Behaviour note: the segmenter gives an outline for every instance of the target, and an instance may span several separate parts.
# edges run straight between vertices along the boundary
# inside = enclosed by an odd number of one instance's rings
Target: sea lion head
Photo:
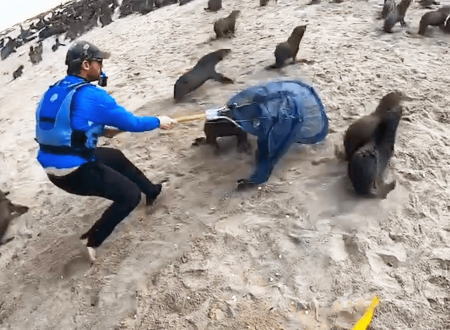
[[[295,27],[293,33],[297,35],[299,34],[303,34],[305,32],[307,25],[302,25]]]
[[[179,101],[187,94],[191,91],[189,80],[184,74],[183,76],[179,77],[174,86],[174,97],[175,101]]]

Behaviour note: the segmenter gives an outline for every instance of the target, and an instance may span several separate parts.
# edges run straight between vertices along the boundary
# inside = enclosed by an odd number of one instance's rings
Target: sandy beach
[[[449,91],[450,35],[431,27],[427,37],[416,37],[419,21],[425,11],[414,1],[406,15],[407,27],[395,26],[391,35],[381,32],[382,21],[376,19],[383,1],[348,1],[306,6],[307,1],[281,0],[262,8],[256,0],[223,0],[223,9],[215,13],[203,11],[207,1],[195,0],[183,6],[171,5],[143,15],[130,15],[102,28],[95,28],[81,37],[112,53],[103,65],[109,79],[106,89],[121,104],[137,115],[186,115],[223,105],[231,96],[249,86],[275,79],[300,79],[312,85],[320,95],[330,120],[330,132],[324,141],[315,145],[294,145],[277,166],[268,182],[259,189],[236,192],[236,181],[252,173],[254,156],[237,152],[233,137],[220,140],[222,152],[217,156],[209,146],[191,147],[195,138],[203,136],[203,121],[184,123],[171,130],[123,134],[98,144],[120,148],[153,181],[165,181],[162,195],[150,210],[143,201],[116,229],[99,249],[97,262],[91,267],[79,239],[111,202],[102,198],[73,196],[52,185],[36,160],[35,107],[48,86],[65,75],[64,60],[68,45],[51,52],[52,38],[44,41],[43,61],[35,66],[28,61],[28,44],[0,63],[0,189],[10,191],[10,200],[30,207],[30,211],[12,222],[5,238],[15,238],[0,248],[0,329],[351,329],[375,295],[381,299],[370,329],[450,329],[450,196]],[[392,90],[403,90],[413,101],[406,102],[388,175],[398,181],[395,189],[383,200],[356,197],[347,176],[345,163],[335,158],[335,146],[341,146],[343,133],[352,121],[373,111],[381,97]],[[227,86],[210,80],[187,97],[185,102],[173,104],[173,85],[178,77],[193,66],[201,56],[223,47],[233,50],[216,68],[236,82]],[[263,69],[274,62],[275,44],[285,41],[296,25],[308,24],[297,58],[314,62],[290,65],[277,72]],[[213,22],[239,8],[235,39],[214,40]],[[24,74],[12,82],[12,72],[23,63]]]

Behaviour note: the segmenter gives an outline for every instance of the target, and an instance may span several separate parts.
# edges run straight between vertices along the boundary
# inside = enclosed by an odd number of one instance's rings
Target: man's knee
[[[136,208],[139,203],[140,203],[141,197],[141,191],[137,185],[134,185],[133,189],[130,189],[130,191],[128,191],[126,196],[125,201],[130,208],[132,209]]]

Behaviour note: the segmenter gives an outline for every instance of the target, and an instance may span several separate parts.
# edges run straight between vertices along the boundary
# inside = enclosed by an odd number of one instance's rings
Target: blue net
[[[228,115],[247,133],[257,136],[258,151],[256,169],[248,181],[255,184],[259,184],[267,181],[275,165],[286,152],[292,143],[314,144],[323,140],[328,132],[328,121],[323,104],[314,89],[301,81],[287,80],[285,81],[275,81],[245,89],[232,97],[227,103]]]

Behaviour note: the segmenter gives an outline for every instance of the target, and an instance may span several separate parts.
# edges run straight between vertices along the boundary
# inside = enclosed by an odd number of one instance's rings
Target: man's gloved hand
[[[176,120],[170,117],[166,116],[159,116],[157,117],[160,121],[160,128],[163,129],[171,129],[177,122]]]

